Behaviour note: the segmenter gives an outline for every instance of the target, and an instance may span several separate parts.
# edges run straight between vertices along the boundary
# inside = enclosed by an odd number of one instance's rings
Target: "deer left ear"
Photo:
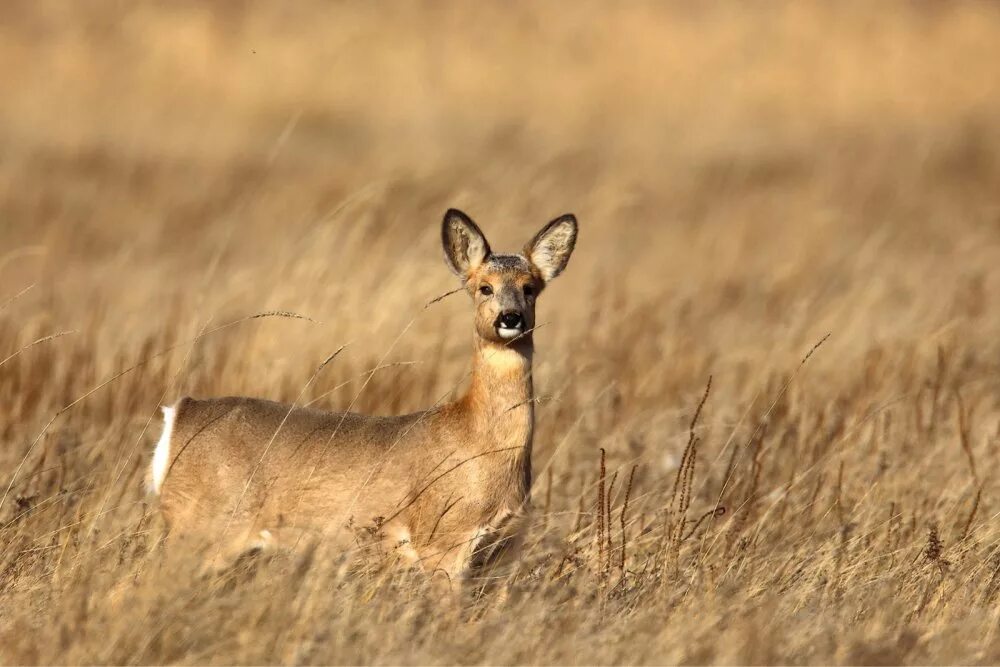
[[[548,282],[558,276],[565,268],[576,243],[578,226],[575,216],[571,214],[565,214],[549,222],[532,240],[525,248],[526,256],[540,272],[544,281]]]

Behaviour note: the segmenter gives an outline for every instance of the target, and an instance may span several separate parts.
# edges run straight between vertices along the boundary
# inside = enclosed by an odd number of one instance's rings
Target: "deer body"
[[[220,546],[209,557],[228,560],[251,548],[295,546],[314,541],[345,551],[361,546],[360,535],[376,542],[381,551],[394,554],[431,572],[442,570],[454,581],[512,554],[529,501],[534,410],[532,377],[534,297],[564,267],[575,242],[576,221],[569,215],[549,223],[522,255],[493,255],[480,230],[462,213],[450,210],[444,220],[443,237],[447,261],[476,301],[476,331],[471,384],[459,400],[409,415],[384,417],[319,411],[253,398],[183,399],[165,411],[166,423],[150,469],[150,487],[159,494],[161,510],[172,533],[211,540]]]

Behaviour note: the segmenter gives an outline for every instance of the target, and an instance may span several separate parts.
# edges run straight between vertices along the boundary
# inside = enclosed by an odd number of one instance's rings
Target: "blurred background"
[[[577,212],[590,239],[577,278],[650,262],[675,289],[694,266],[757,262],[755,243],[724,257],[725,239],[752,234],[762,246],[828,240],[872,239],[909,231],[914,249],[933,241],[943,253],[959,242],[957,225],[996,224],[997,201],[987,199],[997,181],[1000,10],[992,3],[887,3],[874,13],[867,3],[572,3],[293,3],[242,1],[153,3],[12,1],[3,6],[0,45],[4,98],[0,114],[4,248],[3,281],[16,286],[58,266],[60,275],[175,260],[173,271],[196,270],[215,252],[237,252],[254,244],[275,251],[303,234],[330,234],[324,246],[305,248],[339,264],[342,228],[375,214],[394,227],[393,241],[427,258],[442,206],[461,205],[508,244],[565,209]],[[700,227],[694,239],[674,237],[676,227]],[[393,205],[373,214],[372,201],[388,197]],[[338,282],[348,275],[332,267],[326,276]]]
[[[0,9],[0,63],[5,101],[0,106],[0,277],[7,296],[29,284],[55,327],[78,329],[80,309],[139,338],[162,330],[197,291],[201,317],[272,308],[293,310],[334,325],[329,335],[348,341],[363,333],[378,350],[426,300],[452,285],[436,249],[439,217],[447,206],[464,207],[490,233],[495,247],[519,247],[540,224],[567,210],[583,222],[582,243],[554,318],[579,327],[612,291],[647,300],[725,301],[724,313],[693,303],[688,317],[749,317],[739,339],[762,335],[793,348],[833,325],[867,337],[894,335],[926,311],[946,308],[927,296],[927,280],[952,285],[973,310],[996,285],[1000,121],[1000,8],[989,2],[888,2],[875,13],[867,3],[481,3],[204,2],[138,3],[11,0]],[[863,285],[847,313],[824,302]],[[718,344],[729,349],[734,329],[720,326]],[[360,293],[363,313],[348,305]]]
[[[0,462],[13,500],[78,488],[18,535],[30,546],[73,516],[105,515],[101,497],[121,500],[117,528],[139,522],[135,503],[158,406],[180,395],[247,394],[383,413],[418,409],[456,392],[468,367],[471,320],[464,295],[424,305],[457,285],[441,260],[439,224],[447,207],[461,207],[485,230],[494,249],[516,250],[549,219],[571,211],[581,220],[580,242],[567,271],[539,302],[538,386],[548,401],[540,406],[535,472],[552,468],[545,505],[568,523],[590,487],[596,451],[606,447],[611,467],[642,464],[639,487],[653,507],[676,473],[692,412],[710,373],[716,377],[703,421],[704,460],[693,511],[711,510],[722,493],[730,442],[751,444],[762,423],[794,456],[754,463],[746,472],[768,489],[812,473],[802,504],[854,495],[858,516],[877,530],[890,502],[919,508],[921,520],[953,521],[981,491],[984,511],[996,503],[996,481],[969,477],[951,420],[958,390],[973,407],[962,440],[981,458],[995,455],[1000,423],[1000,157],[1000,3],[968,2],[419,2],[6,0],[0,6],[0,355]],[[792,409],[765,410],[811,345],[833,333],[809,363],[809,380],[789,393]],[[732,647],[799,621],[799,599],[782,614],[769,612]],[[83,639],[71,653],[19,653],[14,660],[115,660]],[[782,658],[797,661],[818,641],[806,622]],[[777,523],[775,553],[816,542]],[[893,469],[904,466],[882,494],[869,495],[872,470]],[[740,662],[764,660],[750,648],[700,657]],[[47,582],[52,563],[41,557],[20,581]],[[836,542],[846,529],[824,513],[823,535]],[[345,354],[312,380],[317,364],[345,343]],[[923,657],[961,655],[959,639]],[[926,524],[913,521],[911,547],[921,549]],[[887,629],[904,613],[879,601]],[[874,449],[848,448],[869,427]],[[266,653],[225,654],[253,662],[274,658]],[[858,632],[847,616],[832,637]],[[180,659],[149,648],[146,661]],[[869,419],[890,405],[896,421]],[[936,496],[924,497],[926,479],[937,478]],[[53,413],[87,395],[52,425]],[[141,359],[149,362],[103,385]],[[937,382],[931,409],[924,389]],[[923,423],[945,423],[930,436]],[[0,519],[16,516],[9,500]]]

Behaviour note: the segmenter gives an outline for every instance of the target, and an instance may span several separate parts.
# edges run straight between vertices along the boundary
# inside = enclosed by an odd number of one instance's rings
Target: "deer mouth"
[[[511,327],[498,326],[496,329],[498,336],[503,339],[507,340],[515,338],[523,334],[523,326]]]

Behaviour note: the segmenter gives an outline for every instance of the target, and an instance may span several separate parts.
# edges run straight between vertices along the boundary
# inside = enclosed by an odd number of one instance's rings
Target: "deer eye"
[[[523,287],[523,292],[525,297],[530,297],[535,294],[535,290],[533,286],[528,284]]]
[[[480,286],[479,291],[482,295],[487,296],[492,295],[494,292],[493,288],[487,284],[483,284],[485,285]]]

